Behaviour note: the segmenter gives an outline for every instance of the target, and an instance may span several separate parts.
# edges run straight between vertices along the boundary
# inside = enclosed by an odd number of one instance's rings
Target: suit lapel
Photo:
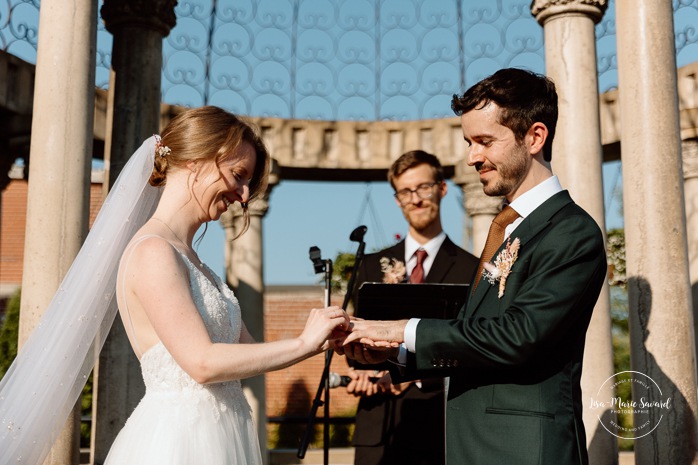
[[[447,237],[446,237],[435,257],[430,269],[425,279],[424,283],[441,283],[455,263],[456,255],[455,244]]]
[[[381,257],[386,257],[392,259],[394,258],[402,262],[406,261],[405,260],[405,241],[403,240],[393,246],[386,249],[381,253]]]
[[[543,203],[519,224],[512,234],[511,239],[519,238],[521,254],[525,254],[525,245],[542,231],[547,228],[553,215],[557,213],[560,209],[572,201],[568,191],[564,190],[554,195]],[[496,286],[483,279],[477,286],[476,291],[469,296],[468,303],[466,308],[465,317],[471,317],[475,312],[486,296],[492,293],[493,296],[497,296]],[[493,259],[505,248],[506,240],[495,253]]]

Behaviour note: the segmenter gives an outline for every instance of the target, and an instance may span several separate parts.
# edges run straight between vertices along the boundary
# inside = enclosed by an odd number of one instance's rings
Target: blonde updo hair
[[[173,168],[183,169],[191,161],[213,161],[218,165],[223,158],[237,151],[243,142],[247,142],[254,148],[256,156],[255,169],[249,185],[249,201],[253,200],[266,190],[267,186],[270,158],[265,145],[253,126],[243,121],[233,114],[214,106],[205,106],[184,111],[173,118],[161,134],[161,144],[171,150],[166,156],[155,155],[154,166],[149,182],[154,187],[166,185],[168,171]],[[242,204],[245,223],[242,231],[246,230],[249,223],[248,205]]]

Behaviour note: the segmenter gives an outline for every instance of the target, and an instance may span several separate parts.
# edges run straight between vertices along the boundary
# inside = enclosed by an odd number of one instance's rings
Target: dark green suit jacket
[[[498,298],[498,282],[491,286],[487,280],[481,281],[456,320],[420,320],[416,332],[416,353],[408,355],[405,377],[450,376],[447,410],[447,453],[449,465],[554,464],[587,464],[586,440],[582,419],[582,404],[580,383],[585,334],[607,270],[603,235],[593,219],[572,201],[566,190],[550,198],[527,217],[513,232],[510,239],[519,238],[521,243],[518,257],[507,280],[504,295]]]

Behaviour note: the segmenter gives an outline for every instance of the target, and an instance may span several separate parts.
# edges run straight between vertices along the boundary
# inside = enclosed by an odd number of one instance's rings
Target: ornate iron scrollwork
[[[175,10],[178,21],[163,44],[162,98],[164,102],[192,106],[215,104],[242,114],[302,119],[349,120],[414,120],[450,116],[450,97],[503,66],[523,66],[537,72],[545,72],[543,30],[531,15],[531,0],[352,0],[180,0]],[[33,63],[36,59],[39,0],[0,0],[0,48]],[[606,13],[596,27],[599,85],[601,92],[617,87],[615,1],[609,0]],[[677,64],[682,67],[698,57],[698,0],[672,0],[674,10]],[[99,20],[96,85],[105,89],[109,84],[112,38]]]

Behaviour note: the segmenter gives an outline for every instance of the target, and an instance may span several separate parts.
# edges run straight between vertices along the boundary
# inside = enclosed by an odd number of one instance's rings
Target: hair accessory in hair
[[[167,146],[162,144],[162,140],[160,136],[155,134],[154,136],[156,141],[155,151],[157,155],[161,157],[165,157],[169,154],[171,153],[171,149]]]

